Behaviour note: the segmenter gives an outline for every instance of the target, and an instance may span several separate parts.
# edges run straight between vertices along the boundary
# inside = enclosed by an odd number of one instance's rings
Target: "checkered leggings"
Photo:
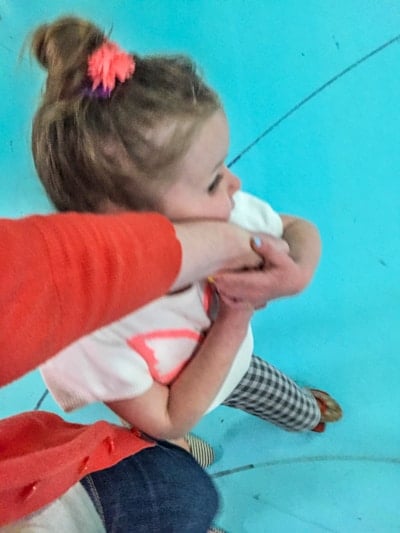
[[[300,387],[293,381],[267,362],[253,354],[249,369],[235,389],[223,403],[224,405],[240,409],[248,413],[259,417],[290,431],[301,431],[313,429],[320,420],[320,410],[314,396],[306,389]]]

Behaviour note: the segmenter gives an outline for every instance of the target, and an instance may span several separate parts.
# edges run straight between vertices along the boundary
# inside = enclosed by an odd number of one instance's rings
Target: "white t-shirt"
[[[115,322],[84,337],[72,344],[41,366],[41,372],[46,384],[56,401],[64,410],[69,411],[94,402],[106,402],[133,398],[146,392],[154,381],[164,384],[171,383],[191,357],[199,343],[212,324],[212,311],[215,307],[216,297],[211,286],[206,281],[193,284],[188,290],[160,298]],[[283,230],[281,218],[268,204],[239,190],[234,196],[235,206],[232,212],[231,221],[251,231],[269,233],[280,238]],[[209,410],[221,404],[236,387],[248,369],[253,351],[253,337],[250,326],[228,374]]]

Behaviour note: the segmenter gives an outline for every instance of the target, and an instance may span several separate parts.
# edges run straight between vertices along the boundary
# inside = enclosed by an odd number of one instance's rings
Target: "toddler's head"
[[[66,210],[99,212],[114,209],[169,211],[169,201],[164,201],[166,192],[175,186],[177,173],[187,172],[187,164],[194,163],[198,154],[190,158],[194,146],[209,127],[224,132],[227,149],[227,126],[219,99],[215,92],[204,83],[191,60],[182,56],[140,56],[134,53],[134,72],[125,82],[117,82],[110,95],[102,95],[91,87],[92,80],[88,77],[88,59],[107,39],[106,35],[93,23],[74,17],[63,17],[51,23],[38,27],[32,37],[32,53],[47,71],[47,81],[41,102],[33,120],[32,145],[35,164],[40,178],[51,200],[61,212]],[[209,183],[211,195],[216,184]],[[221,161],[220,166],[230,175]]]

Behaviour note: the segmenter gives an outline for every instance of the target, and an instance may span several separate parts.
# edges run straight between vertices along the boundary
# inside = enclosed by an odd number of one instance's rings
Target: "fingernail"
[[[262,242],[260,237],[256,236],[253,236],[251,239],[252,242],[255,247],[257,248],[261,247]]]

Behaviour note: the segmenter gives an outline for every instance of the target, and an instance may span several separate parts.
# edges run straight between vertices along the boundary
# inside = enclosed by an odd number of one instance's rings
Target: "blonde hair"
[[[173,180],[174,165],[186,152],[197,130],[221,105],[217,94],[205,84],[192,61],[184,56],[140,56],[134,54],[136,68],[133,76],[123,83],[118,84],[108,99],[102,99],[87,95],[87,57],[107,39],[107,35],[91,22],[74,17],[63,17],[51,23],[39,26],[32,35],[31,52],[47,71],[47,80],[41,102],[33,120],[32,147],[36,169],[48,195],[59,211],[101,211],[103,206],[110,202],[125,209],[143,210],[157,208],[157,201],[165,185]],[[163,125],[167,127],[167,134],[161,142],[157,133]]]

